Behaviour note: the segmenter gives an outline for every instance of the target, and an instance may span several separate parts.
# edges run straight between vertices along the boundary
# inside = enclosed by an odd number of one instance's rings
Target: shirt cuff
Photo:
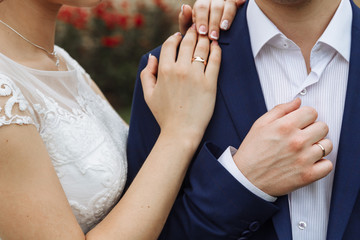
[[[241,172],[236,165],[233,159],[233,155],[236,153],[237,149],[234,149],[236,148],[229,146],[223,153],[219,158],[218,160],[227,171],[244,186],[250,191],[257,196],[269,202],[274,202],[278,199],[264,192],[251,183]]]

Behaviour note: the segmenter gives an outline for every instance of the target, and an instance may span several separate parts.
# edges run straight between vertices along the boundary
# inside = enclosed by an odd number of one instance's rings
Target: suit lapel
[[[244,138],[254,122],[258,118],[267,111],[253,57],[250,43],[250,39],[247,26],[246,13],[247,4],[243,8],[239,10],[230,31],[222,33],[219,42],[223,52],[223,56],[219,78],[219,87],[224,99],[240,139]]]
[[[252,52],[247,22],[246,14],[247,4],[239,11],[233,23],[231,30],[227,32],[223,32],[219,43],[223,52],[223,56],[219,78],[219,87],[240,140],[243,140],[254,122],[267,111],[261,87]],[[273,223],[279,239],[291,239],[291,229],[287,195],[279,198],[276,204],[280,210],[273,218]]]
[[[344,233],[357,197],[359,192],[360,184],[360,133],[360,70],[359,66],[360,62],[360,27],[359,23],[360,19],[359,10],[352,2],[353,10],[353,20],[350,64],[347,91],[341,132],[335,173],[332,196],[329,219],[327,239],[341,239]]]

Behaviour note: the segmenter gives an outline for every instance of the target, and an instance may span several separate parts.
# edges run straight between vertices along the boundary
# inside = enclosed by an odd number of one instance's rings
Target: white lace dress
[[[113,109],[110,104],[94,91],[89,77],[76,61],[71,58],[63,49],[56,47],[58,54],[66,61],[69,71],[58,72],[37,70],[25,67],[0,54],[0,128],[12,124],[31,124],[35,125],[45,144],[68,200],[79,223],[85,233],[97,224],[111,209],[117,203],[125,185],[127,170],[126,153],[125,149],[128,131],[128,127]]]

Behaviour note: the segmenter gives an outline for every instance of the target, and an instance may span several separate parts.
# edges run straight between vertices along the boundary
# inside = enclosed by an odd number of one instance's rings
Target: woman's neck
[[[4,0],[0,5],[0,20],[6,23],[13,28],[30,41],[43,47],[50,52],[53,50],[54,42],[55,26],[57,13],[61,5],[48,4],[47,1],[31,0]],[[24,45],[30,44],[24,41]],[[3,25],[1,29],[5,29]],[[9,35],[9,37],[14,34]]]
[[[54,49],[56,16],[61,6],[62,5],[50,3],[45,0],[5,0],[0,3],[0,19],[20,34],[31,42],[40,46],[52,53]],[[17,62],[26,66],[43,70],[56,70],[53,57],[44,51],[36,47],[23,39],[12,30],[4,25],[0,23],[0,52]]]

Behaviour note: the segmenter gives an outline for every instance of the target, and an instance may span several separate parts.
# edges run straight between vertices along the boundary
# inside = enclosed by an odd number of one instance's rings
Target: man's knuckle
[[[294,152],[298,152],[304,148],[305,142],[306,142],[304,138],[302,137],[296,136],[298,137],[293,137],[293,138],[289,140],[289,145],[290,151]]]
[[[303,184],[304,185],[306,185],[314,181],[315,175],[314,177],[313,171],[304,168],[300,173],[300,177]]]
[[[279,124],[278,129],[278,131],[280,135],[288,135],[293,129],[292,123],[288,121],[283,121]]]
[[[318,113],[313,107],[305,106],[304,105],[303,109],[306,113],[314,117],[315,118],[317,118],[318,114]]]

